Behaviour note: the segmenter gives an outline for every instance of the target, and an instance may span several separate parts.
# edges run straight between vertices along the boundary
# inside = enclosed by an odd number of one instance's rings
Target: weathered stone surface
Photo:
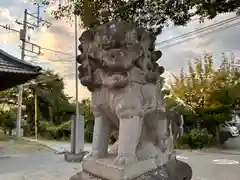
[[[90,173],[95,173],[95,176],[99,176],[108,179],[122,179],[122,176],[112,176],[113,170],[106,170],[107,165],[103,163],[107,159],[107,164],[115,167],[116,172],[120,172],[119,168],[120,166],[124,169],[129,169],[126,167],[137,167],[134,176],[140,176],[150,170],[137,165],[154,160],[155,166],[150,169],[155,169],[167,163],[175,157],[174,153],[173,142],[176,137],[171,133],[175,126],[172,125],[173,118],[166,113],[164,107],[162,91],[161,92],[162,84],[156,83],[161,80],[160,75],[164,72],[164,68],[160,66],[156,62],[162,55],[161,51],[155,51],[154,43],[157,38],[143,28],[137,27],[133,24],[123,22],[113,21],[91,30],[85,31],[80,38],[81,44],[79,48],[82,53],[77,60],[81,65],[79,67],[79,77],[82,84],[87,87],[92,93],[92,108],[95,118],[92,152],[86,157],[83,163],[83,171]],[[109,137],[113,131],[117,131],[117,141],[113,146],[110,151],[115,158],[109,157],[108,146]],[[101,162],[97,166],[92,162]],[[91,171],[91,166],[96,169]],[[133,179],[133,177],[128,178]]]
[[[192,171],[190,166],[184,162],[176,160],[172,160],[163,166],[158,167],[153,169],[153,170],[145,172],[138,176],[131,178],[126,177],[128,176],[121,178],[117,178],[120,180],[130,179],[133,180],[191,180],[192,176]],[[100,177],[90,173],[86,172],[80,172],[73,176],[70,180],[114,180],[113,175],[111,178],[105,175]],[[111,173],[113,172],[106,171],[106,172]],[[105,167],[110,169],[112,168],[107,167]],[[133,169],[129,169],[130,171]]]
[[[155,159],[150,159],[142,161],[139,161],[133,164],[123,165],[125,166],[115,165],[113,159],[114,158],[109,157],[108,158],[100,159],[93,159],[86,161],[83,165],[83,169],[87,172],[96,176],[101,177],[104,179],[118,180],[127,179],[134,179],[140,176],[144,172],[148,172],[153,170],[157,168],[157,163],[156,165]]]
[[[171,139],[167,132],[169,131],[167,119],[163,109],[162,104],[158,104],[158,95],[161,91],[156,84],[160,76],[160,74],[164,72],[164,68],[159,66],[156,61],[163,54],[159,51],[155,51],[152,47],[156,38],[150,33],[141,28],[139,28],[132,24],[114,21],[113,22],[100,26],[95,29],[84,32],[80,39],[81,43],[79,50],[83,51],[78,60],[81,64],[79,68],[81,83],[89,88],[92,92],[92,107],[95,118],[93,145],[93,151],[91,155],[97,158],[107,157],[108,139],[113,129],[118,129],[118,144],[115,149],[117,156],[114,160],[115,164],[129,164],[137,162],[139,160],[156,159],[159,165],[164,164],[168,159],[168,154],[171,150],[167,147],[167,141]]]

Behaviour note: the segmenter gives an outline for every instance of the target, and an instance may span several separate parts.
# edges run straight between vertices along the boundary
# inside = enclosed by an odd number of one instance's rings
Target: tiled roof
[[[22,84],[32,79],[36,78],[40,73],[41,67],[32,65],[26,62],[27,61],[22,61],[15,57],[7,53],[2,50],[0,50],[0,91],[7,90],[5,89],[11,88],[20,84]]]
[[[41,69],[40,67],[36,66],[34,66],[30,64],[25,61],[22,61],[15,57],[7,53],[2,50],[0,50],[0,72],[12,73],[29,74],[39,74],[39,72]]]

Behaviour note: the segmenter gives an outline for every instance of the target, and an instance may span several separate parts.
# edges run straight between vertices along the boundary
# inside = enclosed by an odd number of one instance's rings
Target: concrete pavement
[[[31,153],[24,156],[7,158],[0,160],[0,180],[28,180],[32,179],[37,180],[67,180],[73,175],[81,170],[81,163],[69,163],[65,162],[63,156],[58,154],[55,154],[51,152],[37,152],[35,153]],[[182,150],[177,152],[178,156],[177,157],[178,159],[187,162],[191,166],[193,170],[194,180],[239,180],[240,159],[239,155],[230,154],[212,153],[208,153],[200,151],[187,151]],[[70,150],[70,143],[66,142],[44,141],[41,140],[37,142],[47,146],[59,152],[65,150]],[[91,144],[86,144],[85,150],[91,150]]]
[[[192,152],[186,151],[179,155],[177,159],[187,162],[192,168],[195,179],[206,180],[240,180],[239,175],[240,163],[239,165],[240,160],[240,156],[238,155],[230,155],[214,153]]]
[[[68,180],[73,175],[81,170],[81,164],[77,163],[67,163],[64,159],[62,155],[58,155],[51,152],[33,152],[35,153],[30,153],[19,156],[12,157],[0,159],[0,180]]]
[[[37,152],[20,155],[22,156],[17,156],[1,159],[0,160],[0,180],[61,180],[67,180],[73,175],[81,170],[81,163],[67,163],[64,159],[62,155],[56,154],[49,152],[44,151],[42,152]],[[239,180],[239,171],[240,167],[239,160],[240,162],[240,157],[236,155],[227,155],[214,153],[214,154],[209,153],[193,152],[186,151],[179,154],[177,158],[188,163],[192,167],[194,175],[194,180]]]

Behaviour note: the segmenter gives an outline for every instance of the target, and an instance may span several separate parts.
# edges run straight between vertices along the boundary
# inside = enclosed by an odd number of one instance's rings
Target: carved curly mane
[[[164,68],[156,63],[156,62],[162,55],[161,51],[154,51],[154,44],[156,37],[142,28],[136,27],[135,25],[123,22],[118,22],[114,21],[102,26],[101,26],[91,30],[85,31],[80,38],[81,45],[78,47],[82,54],[78,56],[77,61],[81,64],[79,67],[79,77],[82,85],[88,87],[89,90],[94,91],[94,89],[104,86],[110,88],[116,88],[125,87],[130,81],[134,81],[134,73],[137,73],[141,76],[143,76],[142,81],[156,83],[160,75],[164,72]]]

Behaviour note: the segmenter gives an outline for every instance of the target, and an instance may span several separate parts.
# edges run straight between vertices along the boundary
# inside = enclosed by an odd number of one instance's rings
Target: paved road
[[[240,156],[238,155],[230,155],[213,153],[191,152],[184,152],[178,156],[178,159],[186,162],[192,167],[194,175],[197,179],[204,180],[240,180],[239,176],[240,176],[239,172],[240,166],[239,161],[240,163]]]
[[[77,163],[68,163],[64,161],[63,155],[50,152],[33,152],[35,153],[24,154],[20,154],[16,156],[9,158],[0,159],[0,180],[63,180],[67,180],[73,175],[81,170],[81,164]],[[178,152],[178,159],[187,162],[192,167],[194,175],[197,179],[202,180],[239,180],[240,159],[240,155],[230,155],[214,153],[206,153],[194,151],[192,152],[186,151]],[[69,148],[69,143],[52,142],[55,147],[62,145],[62,147],[58,149]],[[90,149],[90,144],[86,145],[86,150]]]
[[[64,161],[63,155],[59,155],[52,152],[36,152],[28,154],[23,154],[15,156],[8,158],[0,159],[0,180],[67,180],[73,175],[81,170],[81,164],[75,163],[68,163]]]

